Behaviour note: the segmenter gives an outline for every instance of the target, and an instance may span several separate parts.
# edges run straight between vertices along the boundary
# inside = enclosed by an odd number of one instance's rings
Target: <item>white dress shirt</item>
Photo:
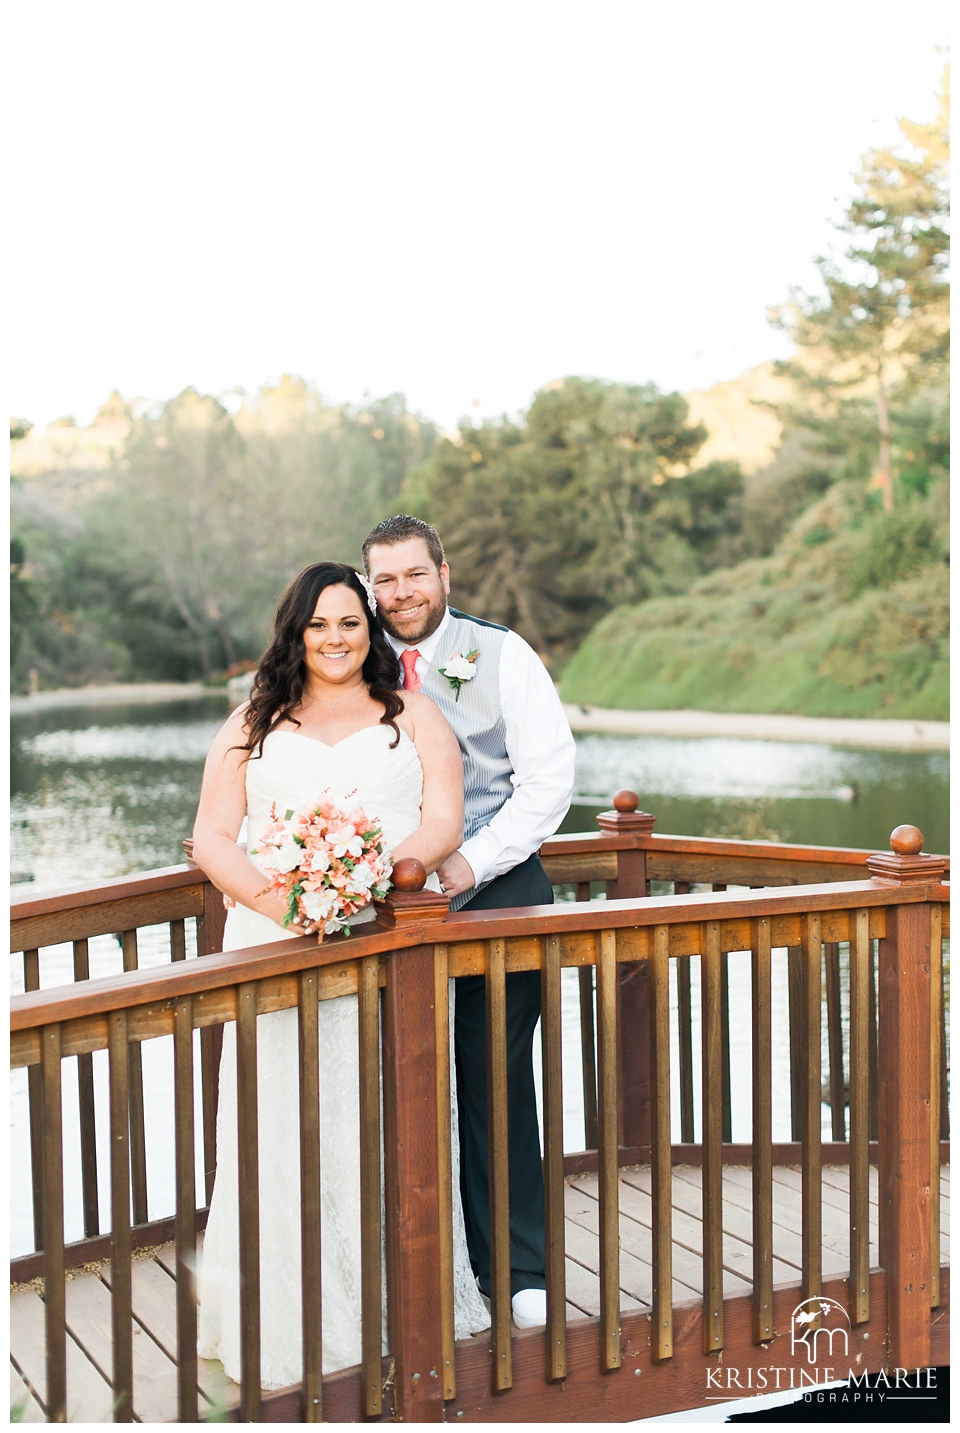
[[[512,766],[513,793],[497,814],[460,848],[460,854],[468,861],[478,886],[500,876],[528,858],[556,830],[568,810],[574,789],[575,743],[551,677],[535,652],[516,632],[508,631],[502,645],[499,668],[499,695],[506,726],[506,750]],[[386,632],[387,639],[398,656],[409,648],[420,652],[415,669],[422,682],[430,668],[442,635],[449,621],[449,610],[434,633],[418,642],[406,643]]]

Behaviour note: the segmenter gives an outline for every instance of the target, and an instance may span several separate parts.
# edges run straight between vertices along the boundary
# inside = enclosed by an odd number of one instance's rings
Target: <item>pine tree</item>
[[[947,261],[949,74],[945,71],[936,118],[928,124],[899,121],[903,147],[871,150],[863,158],[856,193],[839,228],[853,239],[842,260],[821,257],[816,260],[826,291],[822,297],[792,291],[792,302],[775,312],[774,321],[790,333],[801,352],[794,361],[779,365],[780,371],[797,380],[812,401],[804,412],[795,410],[787,416],[820,436],[828,449],[855,445],[869,435],[877,456],[876,479],[888,511],[894,506],[894,477],[891,447],[891,396],[905,398],[921,384],[942,380],[948,345]]]

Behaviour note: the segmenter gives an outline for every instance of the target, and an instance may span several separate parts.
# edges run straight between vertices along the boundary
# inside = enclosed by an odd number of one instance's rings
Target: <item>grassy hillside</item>
[[[948,718],[948,569],[946,565],[946,486],[941,483],[928,499],[909,501],[890,514],[871,512],[857,488],[840,483],[801,515],[769,558],[751,560],[699,580],[685,597],[657,599],[610,613],[593,631],[564,670],[561,687],[564,700],[627,709],[672,709],[792,713],[818,716]]]

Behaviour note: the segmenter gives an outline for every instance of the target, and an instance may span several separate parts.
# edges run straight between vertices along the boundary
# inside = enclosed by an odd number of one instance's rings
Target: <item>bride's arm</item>
[[[230,716],[216,737],[206,760],[199,804],[193,835],[193,859],[219,890],[243,905],[281,925],[286,908],[282,896],[265,891],[266,877],[256,869],[236,840],[246,811],[245,775],[248,752],[236,748],[246,740],[241,709]],[[289,927],[291,934],[301,934],[300,927]]]
[[[423,694],[404,693],[405,712],[399,719],[415,742],[423,771],[423,791],[420,826],[393,851],[392,858],[417,857],[431,874],[461,844],[463,824],[463,766],[458,743],[448,723],[434,703]]]

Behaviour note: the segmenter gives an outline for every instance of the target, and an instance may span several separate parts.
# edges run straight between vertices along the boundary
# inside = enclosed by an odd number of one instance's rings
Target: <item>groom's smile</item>
[[[423,539],[415,537],[399,543],[376,545],[369,549],[367,560],[382,623],[391,635],[405,643],[417,643],[432,634],[443,620],[449,588],[449,570],[445,561],[438,569]]]

